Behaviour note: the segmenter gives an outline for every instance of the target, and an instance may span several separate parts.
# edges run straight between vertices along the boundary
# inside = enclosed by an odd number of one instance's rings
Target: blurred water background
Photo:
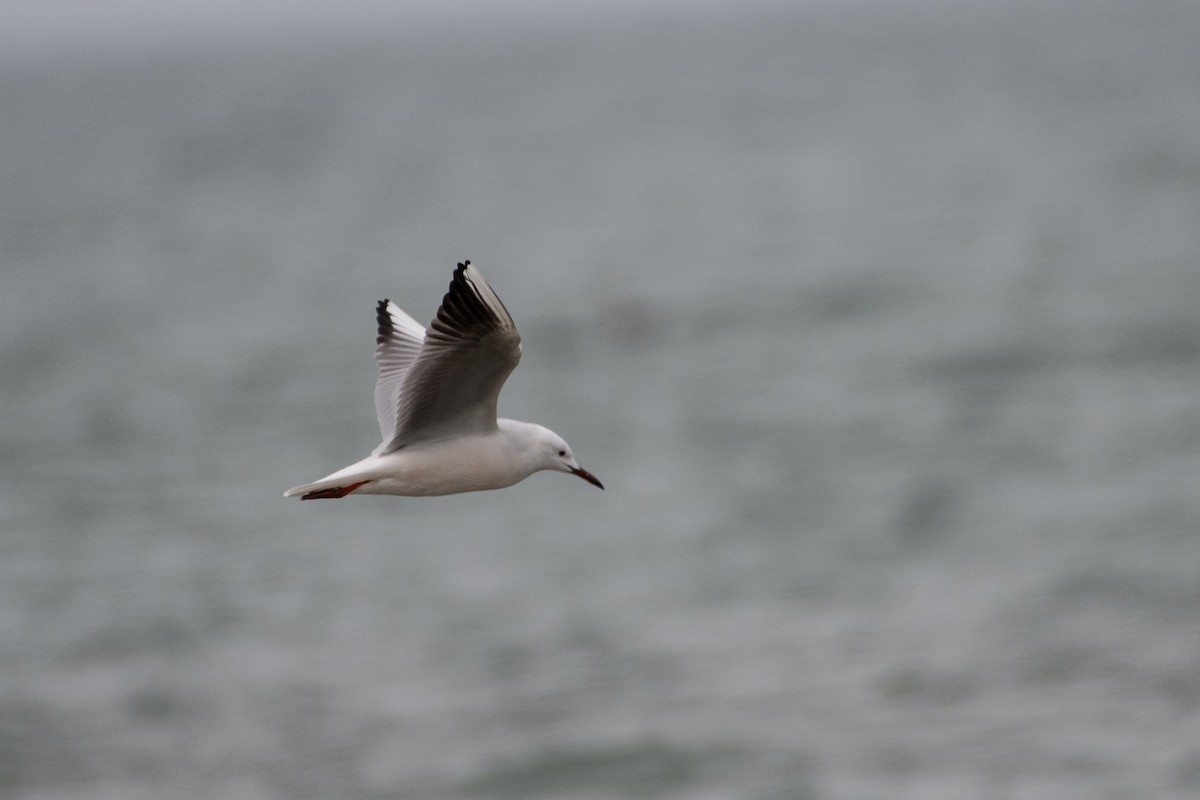
[[[602,798],[741,799],[1186,798],[1200,796],[1200,12],[1195,3],[909,1],[597,12],[449,17],[408,27],[401,12],[368,24],[204,37],[14,48],[0,59],[0,797],[45,800],[364,798]],[[503,394],[501,413],[555,427],[609,490],[548,473],[505,491],[436,499],[358,498],[322,504],[282,500],[280,492],[362,457],[377,443],[372,404],[373,303],[384,295],[429,320],[458,259],[480,264],[522,328],[526,356]]]

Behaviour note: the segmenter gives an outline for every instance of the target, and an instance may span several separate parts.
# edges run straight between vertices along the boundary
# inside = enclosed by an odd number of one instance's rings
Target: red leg
[[[370,480],[367,480],[341,487],[333,487],[306,493],[301,498],[302,500],[321,499],[336,499],[341,498],[352,492],[362,486],[370,482]]]

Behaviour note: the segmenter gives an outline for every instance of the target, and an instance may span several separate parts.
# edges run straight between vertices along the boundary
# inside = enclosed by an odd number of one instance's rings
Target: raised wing
[[[420,351],[425,337],[425,328],[388,299],[384,299],[377,304],[377,344],[375,353],[378,375],[375,393],[375,405],[382,438],[381,448],[386,446],[395,438],[399,400],[404,379]]]
[[[386,438],[377,453],[391,452],[413,442],[495,431],[497,398],[505,380],[519,362],[521,351],[521,338],[504,304],[475,267],[467,260],[458,265],[443,301],[421,344],[420,350],[402,371],[393,370],[390,380],[398,380],[395,423],[390,441]],[[403,362],[403,356],[398,354],[393,363]],[[382,365],[379,383],[384,381]]]

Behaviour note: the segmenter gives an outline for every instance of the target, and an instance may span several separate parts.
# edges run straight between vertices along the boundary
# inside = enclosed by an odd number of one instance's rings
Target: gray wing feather
[[[394,369],[389,380],[398,381],[393,436],[382,444],[377,453],[388,453],[413,442],[495,431],[497,399],[504,382],[519,363],[522,341],[510,314],[478,270],[468,261],[459,264],[436,316],[424,336],[419,352],[399,371]],[[380,384],[384,382],[382,362]],[[403,355],[398,355],[395,362],[403,361]]]
[[[392,441],[396,436],[397,410],[404,380],[422,347],[425,335],[425,328],[389,300],[385,299],[377,303],[377,343],[375,353],[378,375],[375,391],[375,405],[382,438],[381,449]]]

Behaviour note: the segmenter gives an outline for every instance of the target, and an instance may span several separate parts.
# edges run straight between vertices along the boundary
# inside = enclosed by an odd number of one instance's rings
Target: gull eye
[[[558,452],[558,456],[561,457],[565,457],[566,455],[566,451],[564,450],[559,450]]]

